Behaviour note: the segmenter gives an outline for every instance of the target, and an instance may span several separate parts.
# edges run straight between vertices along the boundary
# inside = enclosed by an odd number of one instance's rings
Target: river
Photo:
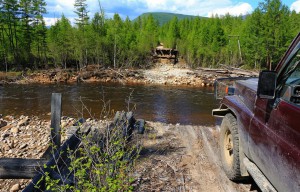
[[[111,84],[79,84],[39,85],[8,85],[0,86],[0,114],[7,115],[13,115],[17,116],[22,115],[32,116],[37,116],[43,119],[50,119],[50,107],[51,93],[62,93],[63,97],[63,101],[62,112],[64,116],[71,116],[76,118],[85,117],[101,118],[105,115],[104,111],[133,110],[137,118],[142,118],[146,120],[176,124],[174,123],[197,125],[203,125],[207,126],[215,124],[215,120],[211,115],[211,110],[218,106],[218,102],[214,99],[213,88],[209,87],[205,88],[176,87],[154,86],[146,86]]]

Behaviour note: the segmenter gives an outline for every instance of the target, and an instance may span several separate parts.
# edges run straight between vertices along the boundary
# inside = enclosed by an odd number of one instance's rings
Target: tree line
[[[288,7],[279,0],[266,0],[260,3],[251,15],[244,16],[216,15],[211,18],[203,18],[197,17],[180,20],[176,17],[160,27],[158,21],[151,15],[140,17],[132,21],[128,17],[124,20],[117,13],[111,18],[107,18],[100,4],[100,10],[90,19],[88,15],[88,7],[85,0],[75,0],[74,11],[77,15],[75,23],[71,24],[70,20],[63,15],[53,26],[46,27],[43,16],[46,12],[46,4],[44,0],[0,0],[0,67],[1,71],[8,70],[45,69],[54,67],[79,69],[91,64],[98,64],[102,66],[118,68],[125,67],[135,67],[144,68],[152,65],[151,51],[160,43],[164,43],[165,47],[179,49],[180,59],[185,60],[190,67],[216,67],[227,65],[238,67],[243,66],[249,68],[274,68],[289,44],[299,31],[300,15],[294,11],[290,11]]]

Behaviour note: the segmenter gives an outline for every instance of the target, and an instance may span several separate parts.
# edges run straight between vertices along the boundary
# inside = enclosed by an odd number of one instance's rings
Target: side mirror
[[[261,73],[260,71],[258,85],[257,94],[259,98],[268,99],[274,99],[275,97],[276,87],[277,77],[277,73],[274,71],[262,71]]]

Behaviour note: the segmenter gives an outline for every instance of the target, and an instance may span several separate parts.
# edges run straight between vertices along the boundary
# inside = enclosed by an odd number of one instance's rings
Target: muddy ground
[[[257,187],[251,179],[243,183],[234,183],[228,180],[221,168],[219,158],[218,139],[219,131],[217,127],[204,127],[200,126],[163,124],[158,122],[147,122],[145,134],[140,137],[143,147],[134,172],[133,174],[135,191],[168,191],[223,192],[232,192],[236,191],[241,192],[257,191]],[[23,116],[19,118],[9,117],[0,118],[2,126],[0,128],[1,144],[0,157],[40,158],[49,143],[49,134],[50,130],[48,121],[40,120],[37,117],[31,118]],[[15,191],[21,191],[31,181],[23,179],[21,180],[0,180],[0,192]],[[63,118],[62,124],[65,128],[75,120],[71,118]],[[95,120],[89,120],[89,122],[98,126],[99,122]]]
[[[140,161],[137,167],[136,175],[139,177],[135,184],[139,187],[137,191],[171,191],[220,192],[232,192],[236,191],[240,192],[259,191],[257,187],[251,178],[241,183],[234,183],[230,181],[222,170],[220,165],[218,143],[219,130],[215,127],[208,127],[184,125],[170,125],[154,122],[148,122],[147,131],[144,137],[143,144],[144,148],[141,154]]]

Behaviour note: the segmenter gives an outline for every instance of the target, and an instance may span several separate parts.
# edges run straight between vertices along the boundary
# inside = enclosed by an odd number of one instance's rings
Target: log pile
[[[239,68],[235,68],[226,66],[223,66],[223,68],[219,69],[203,68],[199,68],[195,71],[197,72],[217,74],[215,75],[219,76],[234,77],[258,77],[259,73],[255,71],[244,70]]]

